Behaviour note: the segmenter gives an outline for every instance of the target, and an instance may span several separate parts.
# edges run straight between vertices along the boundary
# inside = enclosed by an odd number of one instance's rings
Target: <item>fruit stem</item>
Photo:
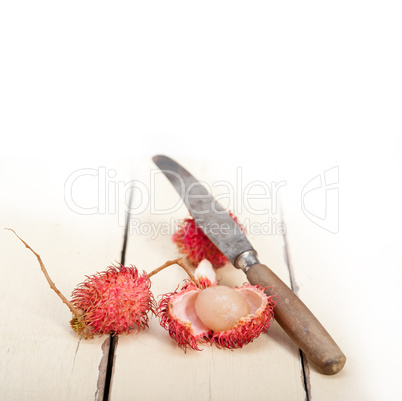
[[[161,266],[155,269],[151,272],[148,275],[149,278],[155,274],[156,274],[167,267],[176,264],[183,268],[186,272],[192,281],[196,284],[198,284],[198,280],[195,277],[190,271],[184,263],[182,257],[171,261],[168,261]]]
[[[50,288],[54,290],[59,297],[75,316],[81,324],[85,331],[84,335],[88,335],[90,333],[85,333],[90,330],[87,328],[83,318],[83,313],[80,313],[74,306],[58,289],[54,283],[51,279],[41,259],[40,255],[33,250],[22,238],[18,236],[14,230],[10,228],[5,228],[5,229],[13,232],[16,236],[36,257],[41,267],[41,269],[46,279],[50,286]]]

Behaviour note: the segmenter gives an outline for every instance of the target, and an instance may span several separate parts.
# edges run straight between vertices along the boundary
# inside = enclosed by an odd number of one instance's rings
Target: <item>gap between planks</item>
[[[305,391],[306,397],[306,401],[312,401],[311,392],[310,369],[308,363],[306,355],[299,348],[301,368],[301,373],[302,383]],[[296,282],[294,271],[291,261],[289,248],[285,229],[283,234],[284,246],[285,262],[287,266],[289,274],[290,282],[292,291],[297,295],[299,288]],[[283,210],[281,206],[280,211],[281,221],[283,222],[285,227],[286,227]]]
[[[109,401],[109,397],[111,392],[112,383],[114,368],[114,363],[118,342],[118,336],[116,335],[110,334],[108,338],[103,342],[102,347],[103,355],[99,367],[99,372],[97,390],[95,396],[95,401]],[[122,249],[121,253],[120,264],[124,266],[128,239],[128,231],[130,219],[130,213],[127,211]],[[131,208],[133,196],[133,188],[130,189],[129,210]]]

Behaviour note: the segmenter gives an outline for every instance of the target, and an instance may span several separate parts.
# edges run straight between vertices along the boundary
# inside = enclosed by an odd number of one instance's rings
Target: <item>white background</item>
[[[223,180],[222,171],[234,172],[240,166],[248,180],[287,181],[281,192],[285,218],[289,215],[289,238],[296,278],[306,282],[305,295],[336,296],[329,303],[338,303],[341,310],[332,324],[353,366],[334,387],[332,399],[337,399],[337,389],[351,385],[347,375],[361,381],[357,388],[367,390],[369,400],[391,400],[400,398],[400,352],[402,261],[400,250],[402,237],[401,190],[401,110],[402,102],[401,7],[398,1],[277,2],[203,1],[102,2],[9,1],[0,4],[0,125],[1,227],[10,225],[22,231],[33,222],[72,217],[64,199],[64,185],[69,175],[83,168],[117,170],[117,180],[129,180],[144,170],[144,161],[161,152],[193,166],[199,174],[206,169],[211,180]],[[339,232],[332,234],[313,224],[301,211],[301,190],[311,179],[334,167],[339,167]],[[80,189],[79,199],[93,206],[95,186]],[[5,250],[10,238],[1,233]],[[350,389],[338,393],[345,399]],[[322,262],[329,264],[327,274]]]

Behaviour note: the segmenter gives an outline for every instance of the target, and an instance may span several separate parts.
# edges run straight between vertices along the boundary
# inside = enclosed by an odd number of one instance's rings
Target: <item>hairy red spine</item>
[[[178,247],[181,253],[185,255],[189,261],[195,265],[197,265],[204,259],[208,259],[216,269],[223,266],[229,261],[214,244],[209,239],[199,227],[193,218],[186,218],[180,223],[177,231],[173,235],[172,240]],[[229,213],[231,216],[239,226],[242,231],[245,229],[239,223],[237,218],[230,212]]]
[[[138,270],[133,266],[129,267],[121,266],[111,266],[104,272],[90,276],[73,291],[72,296],[72,301],[75,307],[84,311],[84,318],[85,322],[91,329],[94,334],[104,334],[111,333],[116,334],[129,333],[133,331],[139,331],[148,326],[148,312],[155,313],[155,302],[152,294],[150,290],[151,283],[146,273],[139,275]]]

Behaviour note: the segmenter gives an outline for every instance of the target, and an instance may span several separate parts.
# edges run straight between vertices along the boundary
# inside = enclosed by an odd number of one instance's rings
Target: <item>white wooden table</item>
[[[317,316],[347,356],[345,369],[336,376],[322,376],[308,361],[302,366],[300,353],[275,321],[269,331],[241,350],[229,351],[205,346],[202,352],[180,350],[154,317],[147,331],[118,338],[113,355],[109,355],[110,337],[81,340],[69,327],[70,312],[49,288],[33,255],[8,231],[1,231],[0,330],[0,400],[189,400],[402,400],[400,359],[402,261],[400,249],[402,238],[400,133],[401,58],[398,50],[402,35],[397,5],[376,7],[353,2],[333,8],[317,4],[289,5],[203,3],[199,8],[182,2],[109,6],[89,3],[65,6],[35,3],[1,5],[1,52],[6,61],[1,63],[0,227],[13,227],[41,256],[54,282],[66,296],[86,277],[122,260],[148,272],[178,254],[170,239],[175,221],[188,216],[184,205],[167,212],[179,200],[174,190],[161,175],[153,175],[152,156],[160,152],[171,156],[211,186],[214,194],[222,197],[243,222],[249,222],[249,237],[262,260],[290,285]],[[154,296],[172,291],[186,276],[178,267],[171,267],[152,278]],[[244,274],[229,265],[217,272],[222,283],[235,286],[245,282]],[[131,181],[135,179],[134,208],[130,217],[126,249],[122,255],[126,219],[125,206]],[[278,193],[249,201],[249,211],[245,206],[246,193],[264,195],[264,184]],[[105,393],[108,360],[113,365],[109,393]],[[228,196],[226,182],[234,187]]]

